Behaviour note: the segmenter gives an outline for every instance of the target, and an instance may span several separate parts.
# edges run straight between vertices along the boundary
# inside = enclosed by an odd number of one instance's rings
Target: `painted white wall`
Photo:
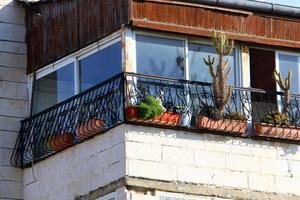
[[[20,126],[19,121],[28,115],[28,98],[26,78],[25,69],[26,71],[26,55],[25,32],[25,12],[23,7],[15,1],[11,0],[0,0],[0,176],[0,200],[11,199],[23,199],[22,186],[22,169],[12,167],[10,163],[10,158],[15,141],[17,137]]]
[[[64,200],[72,199],[78,195],[83,195],[117,180],[125,175],[129,176],[169,181],[177,181],[212,185],[220,187],[245,189],[282,194],[291,194],[300,195],[298,187],[300,183],[300,149],[298,145],[221,136],[210,134],[204,134],[139,126],[129,125],[122,125],[83,143],[68,149],[34,165],[34,168],[29,168],[24,171],[24,184],[25,200],[46,199],[52,200],[57,199]]]
[[[128,125],[126,129],[126,174],[130,176],[172,181],[178,181],[207,184],[222,187],[230,187],[268,192],[281,193],[287,193],[300,195],[299,187],[300,183],[300,149],[299,145],[280,143],[239,138],[227,137],[210,134],[202,134],[189,132],[134,126]]]
[[[117,128],[113,129],[108,132],[70,148],[34,165],[33,168],[24,169],[24,200],[69,200],[73,199],[77,196],[87,194],[91,191],[95,190],[125,176],[125,136],[121,125]]]

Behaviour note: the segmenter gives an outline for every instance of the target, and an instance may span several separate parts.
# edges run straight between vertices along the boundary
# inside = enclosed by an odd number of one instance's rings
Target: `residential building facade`
[[[2,14],[4,33],[0,35],[3,68],[0,73],[2,87],[0,132],[5,140],[1,146],[3,166],[1,170],[1,199],[98,199],[103,200],[122,199],[192,200],[229,199],[300,199],[299,185],[300,151],[299,147],[300,133],[300,39],[297,33],[300,28],[300,8],[291,7],[249,0],[241,1],[190,0],[186,1],[149,0],[71,0],[9,1],[3,0]],[[226,61],[220,62],[221,54],[212,38],[212,32],[219,37],[223,32],[229,39],[226,49],[234,41],[231,50],[224,54]],[[215,85],[219,68],[224,63],[231,70]],[[282,82],[274,80],[274,70],[280,73]],[[216,92],[222,85],[224,89]]]

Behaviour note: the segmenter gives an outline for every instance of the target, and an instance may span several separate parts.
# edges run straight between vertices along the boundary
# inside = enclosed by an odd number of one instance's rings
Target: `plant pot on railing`
[[[127,120],[131,121],[135,121],[139,119],[139,110],[137,106],[128,106],[125,110]]]
[[[130,121],[134,121],[138,122],[155,124],[172,126],[177,125],[179,124],[180,120],[180,114],[175,112],[167,111],[166,110],[162,105],[162,103],[160,99],[152,97],[153,96],[148,96],[137,106],[131,106],[126,108],[126,112],[127,118]]]
[[[225,132],[229,132],[233,134],[237,134],[239,135],[246,134],[247,130],[247,121],[245,116],[239,113],[235,112],[227,114],[223,116],[216,116],[216,110],[214,107],[208,106],[203,109],[197,117],[197,127],[203,129],[203,128],[215,130]]]
[[[287,115],[277,112],[275,113],[266,115],[262,118],[261,123],[255,123],[255,132],[257,136],[261,136],[273,138],[277,138],[293,140],[300,140],[300,128],[295,126],[290,126],[289,123]]]
[[[97,118],[92,118],[87,121],[82,123],[83,124],[78,125],[76,129],[76,137],[81,140],[83,140],[91,137],[102,131],[104,127],[105,123],[103,119]]]
[[[54,151],[58,151],[73,145],[74,143],[74,135],[68,132],[67,132],[52,136],[49,137],[47,145],[49,149]]]

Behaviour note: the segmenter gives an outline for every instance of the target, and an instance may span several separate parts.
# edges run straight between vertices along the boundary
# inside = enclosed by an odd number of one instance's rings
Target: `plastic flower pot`
[[[159,116],[157,116],[152,119],[144,120],[141,121],[143,122],[162,125],[174,126],[179,124],[180,120],[180,115],[179,113],[171,112],[164,112]]]

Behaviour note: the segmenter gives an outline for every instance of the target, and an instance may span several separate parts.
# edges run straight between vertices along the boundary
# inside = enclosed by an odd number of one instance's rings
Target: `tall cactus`
[[[228,59],[226,59],[226,56],[230,55],[233,49],[234,42],[233,41],[228,39],[225,34],[221,33],[219,37],[217,35],[215,31],[213,31],[212,34],[212,41],[215,49],[218,54],[219,61],[218,66],[214,67],[215,58],[208,56],[207,60],[205,57],[204,60],[205,64],[208,66],[210,74],[213,80],[212,87],[213,85],[213,99],[220,116],[224,115],[224,109],[231,95],[232,90],[232,86],[226,83],[229,77],[230,72],[230,68],[228,65]]]
[[[279,72],[275,69],[273,73],[273,76],[275,80],[278,84],[280,88],[283,92],[285,97],[284,99],[283,112],[286,113],[287,113],[288,108],[290,105],[290,93],[291,79],[292,75],[291,70],[288,71],[288,75],[283,81],[283,79],[280,72]]]

